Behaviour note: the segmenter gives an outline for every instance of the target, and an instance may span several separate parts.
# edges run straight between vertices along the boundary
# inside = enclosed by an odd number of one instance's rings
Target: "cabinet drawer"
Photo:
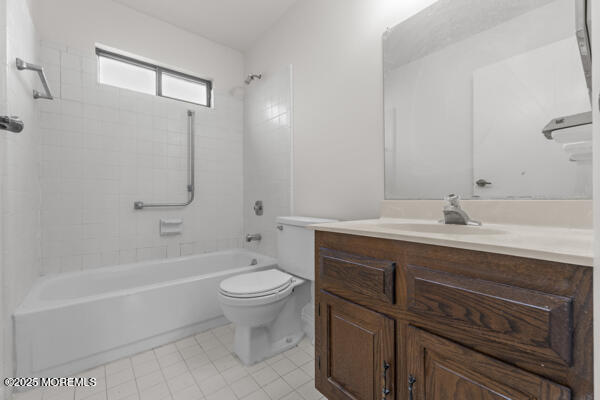
[[[318,263],[318,272],[321,288],[345,298],[390,304],[395,304],[395,272],[396,266],[394,262],[356,255],[331,249],[321,248],[319,252]]]
[[[429,325],[444,327],[445,335],[464,343],[485,346],[485,350],[504,359],[513,356],[543,363],[552,363],[564,366],[572,366],[573,331],[572,299],[565,297],[463,276],[412,265],[407,265],[407,291],[408,309],[411,313],[427,320]]]

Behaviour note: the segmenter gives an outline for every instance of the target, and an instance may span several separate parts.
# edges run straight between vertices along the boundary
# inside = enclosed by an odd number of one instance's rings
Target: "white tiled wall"
[[[43,103],[40,115],[42,143],[42,261],[44,273],[71,271],[143,260],[180,256],[241,246],[243,177],[243,102],[217,89],[214,109],[209,109],[191,104],[97,84],[94,49],[72,49],[61,44],[42,42],[42,60],[49,73],[50,84],[58,97],[56,101]],[[187,109],[196,110],[196,199],[192,205],[183,209],[133,210],[133,201],[156,202],[184,202],[187,198]],[[174,217],[184,219],[183,235],[167,237],[159,236],[159,219]]]
[[[37,105],[32,96],[32,90],[40,85],[37,75],[28,71],[17,71],[14,58],[20,57],[30,62],[38,62],[38,41],[27,3],[19,0],[0,1],[0,115],[16,115],[25,122],[25,129],[19,134],[10,134],[5,131],[0,131],[0,210],[1,234],[0,275],[2,312],[0,321],[2,345],[2,367],[0,367],[0,376],[11,376],[13,367],[13,339],[12,312],[24,297],[40,271],[40,189],[39,178],[40,140],[36,117]],[[2,396],[6,398],[7,390],[3,388]]]
[[[276,217],[290,215],[292,211],[291,202],[292,129],[291,90],[291,66],[275,73],[264,73],[262,80],[254,80],[247,88],[245,105],[244,186],[244,209],[245,231],[249,233],[259,233],[263,236],[261,242],[248,243],[247,247],[272,256],[276,256]],[[256,216],[253,210],[255,200],[262,200],[264,204],[264,215]]]

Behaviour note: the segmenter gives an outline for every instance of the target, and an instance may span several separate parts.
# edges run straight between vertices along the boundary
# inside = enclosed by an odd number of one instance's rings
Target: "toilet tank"
[[[293,275],[309,280],[314,281],[314,261],[315,257],[314,244],[314,231],[307,228],[308,225],[332,222],[336,220],[316,218],[288,216],[276,218],[277,224],[277,236],[278,262],[279,268]]]

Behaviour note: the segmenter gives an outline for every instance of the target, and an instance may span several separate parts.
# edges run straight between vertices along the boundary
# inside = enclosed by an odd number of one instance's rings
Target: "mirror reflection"
[[[455,192],[464,198],[540,198],[544,199],[591,198],[592,190],[591,130],[590,95],[586,78],[591,57],[587,34],[589,27],[584,1],[562,0],[441,0],[422,12],[386,32],[383,39],[384,55],[385,125],[385,187],[387,199],[438,199]]]

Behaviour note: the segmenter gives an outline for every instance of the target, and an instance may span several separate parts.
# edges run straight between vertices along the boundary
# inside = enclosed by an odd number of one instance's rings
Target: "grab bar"
[[[194,131],[194,112],[189,109],[187,113],[188,119],[188,183],[187,187],[188,195],[188,200],[184,203],[145,203],[142,201],[138,201],[134,202],[134,210],[142,210],[145,208],[156,208],[179,207],[184,207],[189,205],[194,201],[195,195],[195,154]]]
[[[43,99],[54,100],[46,78],[44,71],[42,67],[34,64],[28,63],[19,58],[16,58],[16,66],[18,70],[31,70],[37,72],[39,76],[45,91],[45,94],[43,94],[38,91],[34,89],[33,92],[33,99]]]

